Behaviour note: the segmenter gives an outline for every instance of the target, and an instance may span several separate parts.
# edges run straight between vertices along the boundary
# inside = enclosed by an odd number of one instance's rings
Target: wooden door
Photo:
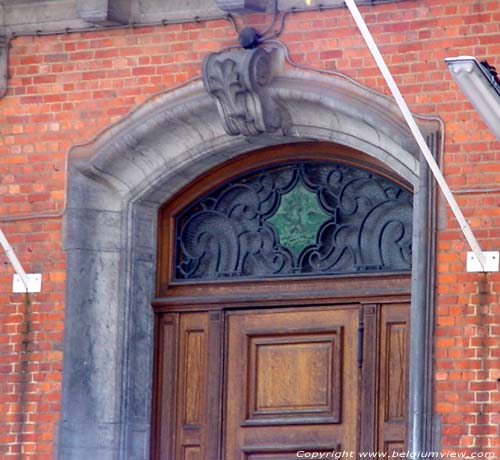
[[[159,223],[157,298],[153,305],[157,318],[153,434],[153,460],[285,460],[297,458],[297,451],[341,452],[351,458],[362,452],[405,450],[408,379],[408,329],[412,236],[412,187],[369,156],[338,145],[313,143],[274,147],[232,159],[185,188],[160,210]]]
[[[361,369],[361,392],[360,433],[359,452],[386,452],[389,456],[394,452],[406,451],[408,398],[409,312],[409,301],[400,303],[387,303],[367,304],[363,305],[363,318],[361,326],[363,330],[363,347]]]
[[[288,460],[297,458],[297,452],[345,452],[352,457],[360,452],[390,452],[406,450],[406,438],[408,377],[408,302],[388,302],[298,306],[285,308],[237,309],[206,311],[182,311],[159,314],[157,324],[158,344],[155,434],[153,459],[160,460]]]
[[[156,326],[157,341],[154,385],[152,458],[158,460],[220,460],[220,440],[222,413],[221,397],[223,388],[222,369],[222,325],[224,319],[220,311],[178,312],[158,315]]]
[[[357,333],[360,309],[354,307],[342,309],[300,309],[266,312],[237,312],[228,314],[225,426],[223,442],[226,460],[285,460],[297,458],[297,451],[323,451],[327,452],[356,451],[358,406],[359,400],[357,354]]]

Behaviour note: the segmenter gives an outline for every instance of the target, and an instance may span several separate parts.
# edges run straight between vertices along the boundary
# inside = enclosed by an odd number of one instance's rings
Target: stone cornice
[[[110,26],[134,24],[140,26],[154,23],[185,22],[191,22],[202,19],[225,18],[227,13],[219,8],[215,0],[186,0],[182,2],[175,0],[11,0],[0,3],[0,35],[20,34],[56,33],[71,29],[81,29],[94,25],[98,31],[102,26]],[[324,10],[332,8],[343,8],[344,0],[312,0],[309,6],[304,0],[280,0],[278,8],[281,12],[290,11],[295,12],[313,10]],[[359,0],[358,3],[370,5],[402,0]]]

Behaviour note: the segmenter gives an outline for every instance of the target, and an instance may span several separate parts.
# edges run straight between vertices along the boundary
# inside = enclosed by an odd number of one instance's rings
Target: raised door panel
[[[358,373],[356,361],[358,308],[346,309],[299,309],[256,313],[252,312],[236,312],[228,315],[227,393],[226,400],[225,446],[226,460],[263,460],[296,458],[297,451],[321,448],[329,452],[340,450],[356,451],[358,388]]]
[[[203,313],[182,314],[179,321],[178,342],[179,357],[178,364],[177,404],[176,431],[177,444],[175,458],[181,460],[194,460],[203,459],[203,440],[207,422],[206,405],[207,367],[208,353],[207,341],[208,331],[208,313]]]
[[[390,453],[396,451],[401,451],[405,448],[408,403],[407,399],[408,391],[408,323],[409,305],[405,304],[392,305],[392,304],[381,305],[380,316],[380,363],[379,384],[378,445],[379,450]]]
[[[155,378],[154,384],[156,397],[154,401],[154,429],[152,439],[152,460],[169,459],[174,458],[175,443],[174,442],[175,424],[176,426],[174,415],[176,411],[175,406],[176,382],[174,376],[176,375],[178,314],[165,314],[157,317],[156,332],[156,355]]]
[[[182,446],[182,452],[181,459],[184,460],[203,460],[203,458],[201,454],[201,449],[199,445],[195,445],[197,446]]]
[[[340,421],[340,386],[341,326],[328,331],[306,334],[290,333],[282,335],[279,330],[269,331],[264,335],[248,336],[249,359],[248,364],[248,411],[244,425],[267,425],[271,422],[277,424],[303,423],[306,417],[309,422],[326,423]]]
[[[269,447],[265,450],[257,448],[251,448],[247,447],[244,453],[244,460],[295,460],[298,458],[323,458],[325,459],[340,458],[341,453],[339,446],[333,447],[327,447],[317,446],[305,449],[301,446],[292,446],[288,447]]]

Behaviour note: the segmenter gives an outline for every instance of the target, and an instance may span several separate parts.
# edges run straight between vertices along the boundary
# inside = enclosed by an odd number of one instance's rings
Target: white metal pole
[[[485,256],[478,243],[473,233],[444,178],[420,130],[396,84],[369,30],[365,23],[357,6],[353,0],[345,0],[350,12],[354,19],[365,41],[389,87],[402,113],[426,160],[434,176],[457,220],[466,239],[484,270],[486,260]]]
[[[13,249],[10,245],[2,230],[0,228],[0,243],[4,250],[7,256],[15,271],[19,276],[26,289],[27,293],[29,289],[29,281],[25,271],[22,266]]]

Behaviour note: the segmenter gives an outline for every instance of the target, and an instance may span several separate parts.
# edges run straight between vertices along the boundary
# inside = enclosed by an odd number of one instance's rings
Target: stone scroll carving
[[[273,78],[273,60],[277,51],[269,51],[263,48],[248,50],[232,50],[210,54],[205,58],[203,66],[203,79],[205,87],[209,93],[216,101],[220,118],[226,132],[231,135],[257,136],[264,133],[273,133],[283,128],[284,117],[281,109],[269,95],[267,88]]]

